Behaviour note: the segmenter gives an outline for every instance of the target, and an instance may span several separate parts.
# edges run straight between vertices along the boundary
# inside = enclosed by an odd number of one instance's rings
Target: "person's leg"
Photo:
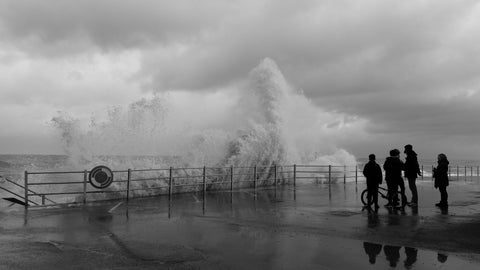
[[[378,209],[379,208],[378,203],[378,184],[374,186],[373,195],[373,202],[375,209]]]
[[[418,193],[416,185],[416,178],[408,178],[408,182],[410,191],[411,191],[412,195],[411,203],[416,204],[418,204]]]
[[[407,203],[407,199],[405,193],[405,185],[403,179],[401,179],[400,181],[399,179],[398,185],[400,188],[401,204],[402,207],[406,205]]]
[[[372,203],[372,198],[373,194],[372,187],[368,185],[367,186],[367,207],[370,207]]]
[[[441,199],[440,204],[445,206],[448,205],[448,194],[446,190],[447,187],[445,186],[440,186],[439,188],[441,195]]]
[[[390,181],[387,181],[387,192],[388,202],[386,206],[391,206],[393,205],[393,201],[394,185],[392,184],[392,180],[388,180]]]

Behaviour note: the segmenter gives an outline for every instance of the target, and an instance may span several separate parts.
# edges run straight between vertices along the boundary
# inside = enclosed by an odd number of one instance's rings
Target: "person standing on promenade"
[[[441,198],[440,202],[435,205],[438,207],[443,208],[447,208],[448,206],[448,194],[446,189],[449,184],[448,173],[448,168],[449,162],[445,154],[441,153],[442,154],[439,154],[437,158],[438,162],[438,166],[437,167],[433,169],[434,185],[435,188],[438,188],[440,192]]]
[[[398,206],[398,198],[396,194],[398,191],[398,187],[400,187],[402,206],[403,208],[406,204],[405,187],[402,176],[402,170],[404,170],[404,163],[399,159],[400,152],[397,148],[390,151],[390,156],[386,158],[383,167],[385,171],[385,181],[387,182],[388,190],[388,202],[387,207],[393,207]]]
[[[369,154],[369,162],[365,165],[363,170],[363,174],[366,178],[368,194],[367,195],[368,207],[373,203],[375,211],[378,211],[379,206],[378,205],[378,188],[382,181],[383,176],[382,171],[380,165],[375,162],[376,158],[374,154]]]
[[[422,176],[416,153],[413,149],[412,145],[408,144],[404,146],[404,153],[406,154],[405,163],[404,174],[405,178],[407,178],[410,191],[411,191],[412,197],[410,202],[408,205],[415,208],[418,204],[418,194],[416,185],[416,181],[417,175]]]

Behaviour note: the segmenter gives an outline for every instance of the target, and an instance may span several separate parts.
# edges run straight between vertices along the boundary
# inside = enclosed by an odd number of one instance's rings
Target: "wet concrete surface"
[[[78,208],[29,210],[25,212],[22,206],[8,206],[7,202],[2,202],[0,214],[0,269],[463,269],[480,269],[480,182],[453,182],[448,189],[450,206],[446,211],[433,206],[439,199],[439,192],[433,188],[431,181],[420,181],[419,186],[419,208],[391,211],[383,207],[376,213],[362,209],[360,195],[365,183],[340,183],[332,185],[308,184],[294,186],[280,186],[276,189],[259,190],[256,197],[254,190],[242,190],[208,193],[205,197],[201,194],[177,194],[170,201],[168,197],[140,198],[125,202],[115,201]]]

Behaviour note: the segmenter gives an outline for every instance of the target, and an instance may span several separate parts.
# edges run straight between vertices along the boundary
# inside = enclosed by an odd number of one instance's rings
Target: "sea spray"
[[[335,140],[337,134],[352,132],[347,125],[331,125],[331,123],[341,123],[345,119],[344,115],[326,112],[315,106],[299,91],[290,86],[273,60],[267,58],[251,71],[246,82],[237,86],[232,96],[235,100],[229,109],[224,111],[222,117],[231,119],[234,124],[215,128],[202,126],[202,120],[185,122],[176,121],[175,113],[179,110],[171,104],[169,95],[175,95],[175,92],[155,95],[151,98],[144,98],[131,104],[127,108],[117,107],[108,109],[104,117],[92,115],[90,123],[84,123],[65,112],[61,112],[51,120],[54,126],[58,129],[63,140],[65,151],[70,158],[72,167],[89,168],[102,164],[117,170],[130,168],[134,169],[180,167],[200,167],[205,165],[209,167],[252,167],[256,165],[264,168],[270,168],[274,165],[306,164],[339,165],[356,165],[355,158],[345,150],[337,147]],[[272,172],[267,169],[261,174],[267,178]],[[156,183],[144,184],[146,188],[155,187]],[[191,115],[191,119],[198,119],[200,115]],[[180,112],[188,115],[188,110]]]

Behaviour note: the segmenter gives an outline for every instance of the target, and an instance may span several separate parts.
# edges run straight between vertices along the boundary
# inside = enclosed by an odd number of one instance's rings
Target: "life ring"
[[[89,180],[90,184],[96,188],[101,189],[107,188],[113,181],[113,173],[111,169],[105,166],[95,166],[90,172],[89,176]]]

